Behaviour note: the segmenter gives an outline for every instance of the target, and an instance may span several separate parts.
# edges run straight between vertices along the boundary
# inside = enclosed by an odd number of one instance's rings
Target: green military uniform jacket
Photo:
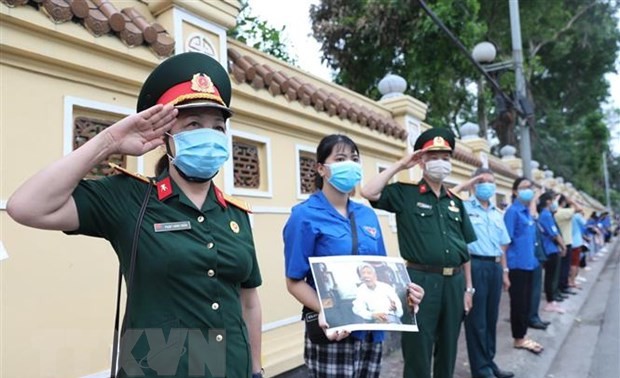
[[[251,357],[248,334],[242,315],[240,288],[255,288],[262,283],[257,261],[249,219],[246,211],[225,200],[221,192],[212,184],[201,210],[197,209],[165,172],[157,181],[157,190],[152,191],[142,225],[133,281],[131,308],[119,359],[120,376],[173,376],[177,377],[200,376],[250,377],[251,373]],[[126,175],[117,175],[99,180],[83,180],[72,194],[78,209],[80,228],[70,233],[106,238],[111,243],[119,258],[123,275],[128,272],[133,236],[138,214],[149,184]]]
[[[448,191],[442,186],[439,199],[423,179],[419,184],[401,183],[396,183],[386,186],[382,192],[379,200],[370,202],[373,207],[395,213],[398,227],[398,239],[401,256],[408,261],[419,264],[441,267],[457,267],[470,260],[466,244],[476,240],[476,236],[461,199]]]

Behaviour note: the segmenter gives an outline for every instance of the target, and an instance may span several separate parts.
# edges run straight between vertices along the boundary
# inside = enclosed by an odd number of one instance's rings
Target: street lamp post
[[[523,107],[523,103],[527,103],[527,95],[524,75],[523,72],[523,60],[521,34],[519,11],[519,4],[518,0],[509,0],[510,19],[512,43],[516,85],[516,105],[520,107],[521,113],[527,113]],[[520,153],[523,165],[523,174],[526,178],[531,179],[531,150],[529,125],[527,119],[519,116],[520,136]]]

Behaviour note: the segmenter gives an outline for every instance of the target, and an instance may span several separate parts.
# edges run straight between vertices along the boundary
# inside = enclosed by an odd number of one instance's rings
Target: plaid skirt
[[[304,358],[308,371],[309,377],[318,378],[360,378],[373,377],[378,378],[380,373],[382,353],[382,343],[371,342],[356,339],[351,336],[341,342],[326,344],[314,344],[306,335],[305,339]]]

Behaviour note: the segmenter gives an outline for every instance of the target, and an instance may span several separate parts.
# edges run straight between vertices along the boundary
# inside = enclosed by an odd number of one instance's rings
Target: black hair
[[[561,194],[558,200],[558,203],[559,207],[563,207],[565,208],[570,206],[567,199],[564,194]]]
[[[354,141],[347,136],[339,134],[332,134],[327,136],[326,136],[320,141],[316,151],[316,164],[324,164],[327,158],[331,155],[335,148],[339,148],[343,149],[348,146],[351,150],[359,155],[359,149]],[[316,190],[321,190],[323,186],[323,178],[319,175],[318,170],[315,173],[315,184]]]
[[[553,200],[554,194],[553,192],[549,191],[548,192],[544,192],[539,198],[539,200],[537,204],[537,211],[540,215],[540,213],[546,206],[546,202],[552,200]]]
[[[155,175],[156,177],[160,176],[163,172],[169,169],[169,158],[167,154],[163,154],[157,162],[155,166]]]
[[[515,192],[519,191],[518,190],[518,188],[521,183],[522,182],[526,180],[531,183],[533,182],[529,179],[525,177],[518,177],[513,183],[512,188],[512,192],[513,192],[511,196],[512,202],[514,202],[516,198]]]

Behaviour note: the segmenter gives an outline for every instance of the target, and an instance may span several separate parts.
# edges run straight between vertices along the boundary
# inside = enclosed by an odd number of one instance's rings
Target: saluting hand
[[[423,150],[418,150],[402,158],[399,162],[402,169],[408,169],[413,167],[421,162],[421,159],[424,152]]]
[[[156,105],[141,112],[126,117],[122,119],[106,129],[105,132],[114,152],[117,153],[135,156],[139,156],[150,151],[163,144],[163,137],[165,133],[171,129],[176,119],[178,112],[172,105]]]

